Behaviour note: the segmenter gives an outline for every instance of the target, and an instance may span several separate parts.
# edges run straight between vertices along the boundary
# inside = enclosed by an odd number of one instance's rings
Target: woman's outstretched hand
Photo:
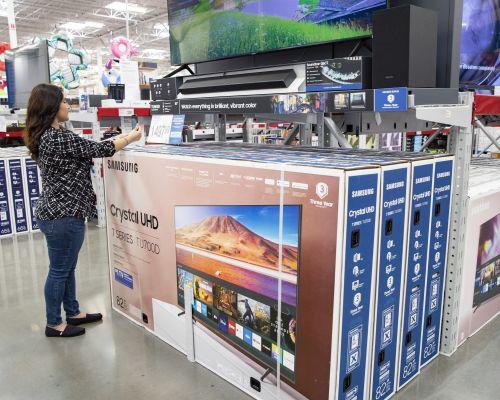
[[[139,124],[137,124],[133,130],[128,134],[128,136],[131,140],[132,141],[138,141],[140,140],[142,136],[142,132],[141,128]]]

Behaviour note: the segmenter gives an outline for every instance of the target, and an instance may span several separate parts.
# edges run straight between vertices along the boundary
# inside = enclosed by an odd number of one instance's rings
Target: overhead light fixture
[[[88,21],[84,24],[88,27],[93,28],[97,28],[99,29],[104,27],[104,24],[99,22],[89,21]]]
[[[63,24],[62,23],[61,28],[70,30],[75,31],[82,31],[89,28],[95,28],[99,29],[103,27],[105,25],[104,24],[97,22],[82,22],[84,23],[76,22],[67,22]]]
[[[128,13],[142,14],[146,13],[148,11],[146,8],[134,3],[128,3],[128,6],[125,2],[119,1],[115,1],[111,3],[110,3],[105,6],[105,8],[121,12],[126,12],[128,8]]]
[[[154,24],[154,25],[153,29],[161,31],[164,30],[168,30],[168,24],[164,23],[158,23]]]
[[[84,23],[72,22],[67,22],[63,24],[62,23],[61,28],[76,31],[80,31],[85,29],[85,25]]]

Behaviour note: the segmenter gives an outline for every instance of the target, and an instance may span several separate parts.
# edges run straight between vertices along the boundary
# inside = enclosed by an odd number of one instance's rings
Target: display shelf
[[[193,114],[266,113],[278,115],[296,115],[313,113],[337,113],[347,112],[382,111],[381,99],[386,89],[367,89],[363,90],[341,91],[308,92],[244,96],[184,98],[173,100],[161,100],[153,101],[153,113],[161,114],[167,110],[173,114]],[[391,100],[391,111],[407,111],[409,108],[432,104],[457,105],[458,101],[458,91],[451,89],[394,88],[407,96],[407,101],[397,105]]]
[[[97,110],[97,117],[100,122],[102,118],[111,117],[116,117],[114,118],[125,116],[130,116],[135,115],[139,117],[146,117],[151,115],[151,109],[143,107],[139,108],[131,107],[99,107]]]

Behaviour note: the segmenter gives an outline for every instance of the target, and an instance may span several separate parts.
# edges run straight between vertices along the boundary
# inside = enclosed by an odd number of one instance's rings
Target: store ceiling
[[[125,3],[112,0],[14,0],[18,40],[19,45],[30,42],[36,36],[50,36],[61,31],[66,31],[72,36],[75,46],[90,50],[102,49],[104,57],[110,56],[109,43],[113,37],[120,35],[126,36],[126,27],[125,12],[118,11]],[[167,0],[131,0],[129,4],[138,6],[137,12],[129,12],[130,18],[130,38],[138,49],[140,59],[156,61],[164,68],[169,66],[169,51],[167,5]],[[9,42],[8,26],[6,17],[0,17],[0,41]],[[119,3],[109,9],[109,3]],[[135,10],[134,6],[130,5],[128,10]],[[5,1],[0,0],[0,9]]]

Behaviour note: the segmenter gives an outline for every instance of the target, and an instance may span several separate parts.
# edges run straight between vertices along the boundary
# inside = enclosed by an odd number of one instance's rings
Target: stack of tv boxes
[[[453,156],[445,155],[339,149],[318,149],[302,147],[274,147],[274,151],[307,151],[334,158],[364,161],[381,166],[378,257],[378,264],[374,276],[376,280],[376,289],[372,295],[374,319],[371,366],[366,371],[366,383],[370,385],[363,398],[370,399],[387,399],[417,376],[422,368],[434,359],[439,354],[443,301],[447,258],[449,221],[451,209],[451,194],[453,175]],[[392,161],[397,165],[386,165]]]
[[[28,155],[26,147],[0,148],[0,238],[9,236],[38,230],[39,229],[34,216],[35,207],[41,191],[41,181],[37,164]]]
[[[344,237],[340,300],[334,307],[334,320],[329,399],[387,399],[416,376],[421,368],[437,356],[439,351],[443,297],[445,280],[451,193],[453,173],[453,157],[446,155],[422,155],[407,153],[269,146],[263,148],[248,144],[197,144],[178,147],[161,147],[135,150],[205,158],[226,158],[234,160],[292,164],[322,168],[331,163],[331,169],[354,165],[361,170],[348,176],[345,196]],[[377,171],[372,182],[366,176]],[[303,328],[298,314],[298,333]],[[368,210],[377,214],[371,217]]]

